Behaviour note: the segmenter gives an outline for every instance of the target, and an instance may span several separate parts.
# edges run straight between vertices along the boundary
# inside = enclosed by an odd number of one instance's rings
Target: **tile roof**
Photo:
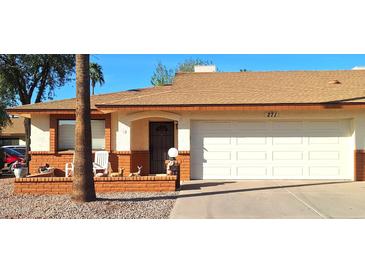
[[[97,109],[96,105],[101,103],[108,102],[121,101],[127,98],[135,99],[152,93],[156,94],[170,89],[172,86],[160,86],[156,87],[137,89],[129,90],[111,93],[95,95],[90,97],[90,102],[92,111]],[[44,102],[26,105],[18,106],[13,108],[9,108],[9,110],[56,110],[74,110],[76,103],[76,98],[70,98],[72,99],[55,100]]]
[[[15,118],[10,118],[11,122],[12,123],[8,125],[0,130],[0,136],[20,136],[25,135],[24,122],[24,118],[22,117],[19,117]]]
[[[222,72],[200,73],[178,73],[171,86],[156,87],[91,96],[91,109],[101,108],[108,106],[140,106],[155,105],[159,106],[168,105],[218,105],[273,104],[341,103],[365,103],[365,70],[339,70],[337,71],[285,71],[263,72]],[[75,109],[75,99],[66,99],[47,102],[18,107],[15,109]]]

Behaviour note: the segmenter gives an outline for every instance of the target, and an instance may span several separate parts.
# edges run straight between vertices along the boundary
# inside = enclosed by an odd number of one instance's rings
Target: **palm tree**
[[[92,95],[94,95],[94,89],[96,84],[99,83],[100,86],[104,84],[105,83],[103,75],[102,67],[99,64],[95,63],[90,63],[90,75],[92,90]]]
[[[86,202],[96,200],[95,188],[93,179],[92,158],[91,131],[90,108],[90,85],[89,62],[89,55],[79,54],[76,57],[76,118],[75,141],[74,175],[72,193],[72,200],[80,202]]]

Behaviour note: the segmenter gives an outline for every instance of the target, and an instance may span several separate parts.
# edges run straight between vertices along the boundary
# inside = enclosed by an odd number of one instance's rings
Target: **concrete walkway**
[[[203,181],[194,181],[183,183],[182,188],[170,216],[172,218],[365,218],[365,182],[353,182],[330,180],[323,181],[303,180],[273,180],[267,181],[259,180],[237,181],[211,180],[205,180]]]

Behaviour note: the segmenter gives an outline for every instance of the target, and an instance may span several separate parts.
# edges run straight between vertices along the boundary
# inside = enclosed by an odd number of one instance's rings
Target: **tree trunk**
[[[89,55],[78,54],[76,57],[76,118],[75,141],[74,177],[73,180],[72,199],[75,201],[84,202],[92,201],[96,199],[95,188],[93,178],[92,161],[91,129],[90,108],[90,86],[89,63]]]
[[[94,95],[94,91],[95,83],[93,81],[92,86],[92,95]]]
[[[31,119],[29,118],[25,118],[24,121],[25,136],[26,146],[25,161],[28,168],[28,175],[29,173],[29,163],[31,159],[29,158],[31,158],[29,154],[30,148],[30,139],[31,131],[30,133],[31,125]]]

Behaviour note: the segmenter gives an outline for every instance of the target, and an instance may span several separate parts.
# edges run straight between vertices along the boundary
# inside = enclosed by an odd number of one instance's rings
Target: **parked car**
[[[8,148],[16,151],[23,155],[23,158],[25,158],[26,148],[26,146],[18,145],[8,145],[6,146],[2,146],[2,148]]]
[[[23,146],[4,146],[0,148],[1,154],[2,164],[1,168],[4,169],[4,168],[8,170],[9,173],[13,164],[18,161],[19,162],[23,162],[25,159],[25,147]]]

